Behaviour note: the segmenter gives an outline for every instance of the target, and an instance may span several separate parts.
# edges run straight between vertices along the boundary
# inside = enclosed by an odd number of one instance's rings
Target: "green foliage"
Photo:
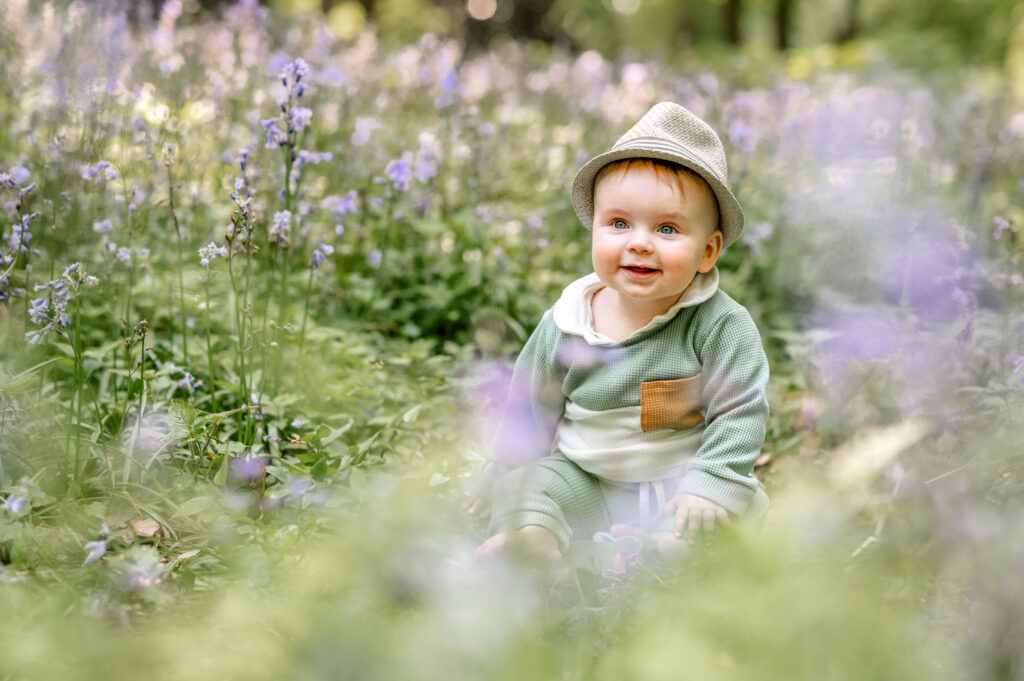
[[[799,50],[776,62],[751,47],[719,65],[613,61],[538,44],[505,43],[474,57],[437,35],[383,49],[372,32],[339,40],[308,20],[267,26],[257,7],[235,6],[222,18],[176,17],[173,2],[156,24],[62,6],[35,13],[12,5],[0,24],[0,169],[9,220],[0,254],[0,638],[6,642],[0,678],[622,678],[1008,678],[1020,665],[1021,488],[1019,435],[1024,411],[1024,289],[1019,172],[1024,146],[1019,115],[990,81],[955,72],[925,82],[888,66],[865,47]],[[565,284],[588,271],[588,235],[567,204],[568,187],[580,161],[604,149],[654,101],[678,99],[719,130],[729,153],[732,184],[747,211],[747,232],[720,260],[721,287],[752,311],[770,356],[772,414],[759,467],[776,504],[764,528],[740,527],[671,561],[638,548],[633,573],[616,572],[617,546],[580,540],[557,575],[470,559],[485,528],[462,511],[469,480],[481,470],[499,394],[493,363],[511,357]],[[594,13],[589,29],[609,45],[670,44],[672,3],[646,3],[632,18]],[[692,19],[702,32],[717,31],[717,7]],[[582,4],[560,2],[551,12],[572,24]]]

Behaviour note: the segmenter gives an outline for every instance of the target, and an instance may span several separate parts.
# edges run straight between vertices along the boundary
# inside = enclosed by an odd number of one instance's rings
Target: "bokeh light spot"
[[[632,15],[640,8],[640,0],[612,0],[612,8],[618,13],[626,15]]]
[[[365,10],[362,5],[354,1],[346,1],[330,9],[326,18],[327,30],[336,37],[346,39],[354,38],[362,28],[366,18]]]
[[[488,20],[494,16],[497,10],[497,4],[496,0],[467,0],[467,12],[472,18],[481,21]]]

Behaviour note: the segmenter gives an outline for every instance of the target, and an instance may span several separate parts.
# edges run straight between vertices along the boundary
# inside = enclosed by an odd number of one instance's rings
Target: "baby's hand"
[[[666,513],[675,515],[675,537],[684,538],[693,545],[696,541],[701,528],[708,537],[715,530],[716,522],[722,525],[729,525],[729,519],[727,511],[716,503],[698,496],[687,494],[676,494],[666,505],[665,509]]]

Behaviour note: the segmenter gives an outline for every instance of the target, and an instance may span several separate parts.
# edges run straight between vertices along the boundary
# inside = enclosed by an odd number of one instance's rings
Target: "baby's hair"
[[[681,176],[687,176],[691,179],[706,187],[714,205],[714,226],[710,232],[714,232],[720,226],[720,213],[717,198],[706,181],[698,174],[686,167],[674,162],[660,159],[644,158],[627,158],[613,161],[602,168],[597,174],[594,181],[595,187],[601,178],[608,172],[615,170],[650,170],[654,171],[659,180],[664,182],[677,189],[682,197],[686,196],[685,188],[681,180]]]

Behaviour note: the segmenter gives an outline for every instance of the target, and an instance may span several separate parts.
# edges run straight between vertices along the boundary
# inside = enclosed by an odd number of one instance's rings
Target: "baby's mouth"
[[[650,274],[659,271],[658,269],[642,266],[633,266],[623,266],[623,270],[624,269],[632,273],[641,275],[646,274]]]

